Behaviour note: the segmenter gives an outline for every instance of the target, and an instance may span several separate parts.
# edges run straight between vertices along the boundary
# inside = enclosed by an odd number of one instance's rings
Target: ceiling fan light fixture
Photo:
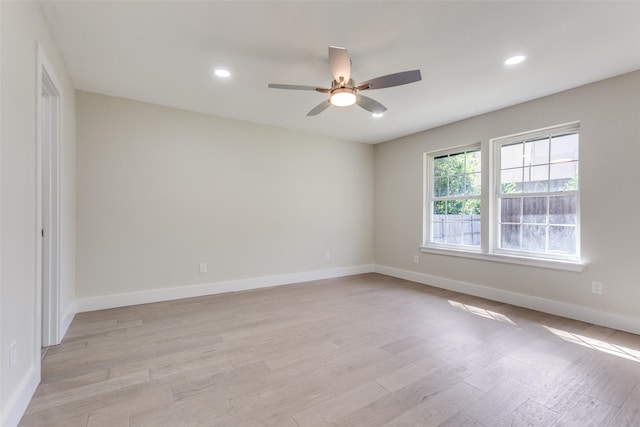
[[[385,114],[382,112],[374,112],[373,114],[372,112],[372,117],[377,118],[379,118],[383,116]]]
[[[356,104],[356,96],[353,90],[346,88],[338,89],[332,92],[330,99],[330,103],[335,106],[342,107],[350,106]]]

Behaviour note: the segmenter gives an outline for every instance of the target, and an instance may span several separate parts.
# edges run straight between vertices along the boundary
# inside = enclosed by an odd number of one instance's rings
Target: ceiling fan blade
[[[388,109],[384,105],[368,97],[356,93],[356,104],[368,111],[374,114],[377,113],[383,113]]]
[[[328,93],[330,89],[320,88],[312,86],[297,85],[281,84],[269,83],[267,87],[272,88],[281,89],[300,90],[316,91],[319,92]]]
[[[307,113],[307,116],[313,116],[317,115],[322,112],[326,109],[331,105],[329,101],[330,100],[326,100],[321,103]]]
[[[420,70],[411,70],[378,77],[364,82],[357,85],[357,90],[378,89],[392,87],[415,82],[421,80],[421,75]]]
[[[329,46],[329,61],[332,73],[336,82],[340,83],[344,82],[345,84],[349,82],[351,70],[351,61],[347,49],[341,47]]]

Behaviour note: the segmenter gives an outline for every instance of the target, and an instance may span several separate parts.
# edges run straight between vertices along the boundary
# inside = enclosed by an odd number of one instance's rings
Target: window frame
[[[494,138],[475,143],[448,147],[423,153],[423,227],[421,252],[489,261],[579,272],[588,265],[581,255],[581,208],[580,204],[582,184],[579,178],[577,190],[554,192],[546,192],[545,196],[576,194],[576,255],[566,256],[562,254],[503,249],[499,248],[500,197],[498,197],[500,178],[500,146],[507,143],[533,139],[544,136],[556,135],[576,131],[580,137],[580,121],[566,123]],[[436,243],[432,242],[432,198],[434,182],[433,173],[433,159],[438,156],[472,150],[479,148],[481,155],[481,190],[480,194],[481,206],[481,242],[479,246]],[[578,177],[580,176],[581,160],[578,154]],[[578,153],[582,151],[579,144]]]
[[[559,261],[579,262],[581,254],[580,237],[580,191],[581,187],[580,180],[580,155],[578,154],[577,164],[578,170],[578,188],[574,190],[537,192],[506,194],[501,194],[501,147],[511,144],[522,143],[542,138],[551,138],[561,135],[575,133],[580,134],[579,121],[521,133],[490,139],[490,146],[493,153],[493,168],[489,172],[492,176],[491,203],[493,215],[490,217],[491,229],[490,253],[527,258],[547,259]],[[500,248],[500,219],[500,204],[502,199],[536,197],[547,197],[547,201],[554,196],[561,196],[564,195],[576,195],[576,213],[575,236],[576,254],[565,254],[550,252],[529,251],[525,250]],[[578,142],[578,153],[580,150]],[[551,226],[547,223],[547,227]]]
[[[480,194],[472,196],[463,195],[457,196],[435,197],[434,161],[438,157],[447,156],[475,151],[479,152],[481,156],[480,169],[481,183],[483,176],[482,147],[480,142],[465,145],[434,151],[424,153],[423,162],[425,169],[424,177],[423,181],[425,185],[423,211],[424,215],[423,238],[423,247],[444,249],[480,253],[482,246],[482,221],[483,191],[481,184]],[[436,242],[433,241],[433,205],[435,201],[450,200],[460,200],[458,199],[471,200],[479,200],[481,204],[480,223],[480,237],[481,241],[479,245],[472,245]]]

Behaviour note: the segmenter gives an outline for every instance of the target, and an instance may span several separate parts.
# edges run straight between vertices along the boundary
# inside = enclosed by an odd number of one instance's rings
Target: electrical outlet
[[[199,273],[202,274],[207,273],[207,264],[203,262],[199,264]]]
[[[603,295],[603,283],[601,282],[594,282],[596,281],[592,282],[592,293],[598,295]]]
[[[327,263],[329,263],[331,259],[331,255],[329,251],[325,252],[324,257],[324,261]]]
[[[419,255],[414,255],[413,258],[413,263],[415,264],[419,264]]]
[[[18,342],[14,341],[10,344],[10,370],[12,370],[15,368],[17,357],[17,343]]]

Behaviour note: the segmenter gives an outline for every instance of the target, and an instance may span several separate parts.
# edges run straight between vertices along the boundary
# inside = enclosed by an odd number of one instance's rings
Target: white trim
[[[60,256],[61,252],[60,243],[61,218],[60,209],[61,157],[62,113],[62,95],[61,86],[49,61],[41,45],[36,42],[37,52],[37,71],[36,94],[37,116],[37,202],[36,257],[37,262],[36,269],[37,296],[36,301],[36,324],[39,330],[36,336],[38,340],[36,347],[37,352],[35,360],[40,360],[39,353],[42,346],[55,345],[60,343],[62,339],[61,329],[62,321],[60,306]],[[49,159],[50,169],[50,193],[51,206],[48,207],[50,214],[48,227],[44,225],[43,208],[43,198],[42,173],[45,159]],[[43,91],[48,93],[47,99],[51,104],[52,118],[51,116],[52,136],[50,153],[45,153],[42,136],[45,122],[43,100]],[[41,242],[41,231],[44,227],[47,234],[47,263],[49,267],[45,272],[48,278],[48,289],[43,294],[42,267],[43,254]]]
[[[446,149],[427,152],[423,153],[423,238],[422,240],[424,245],[445,246],[465,248],[477,248],[474,246],[459,244],[446,244],[433,242],[433,205],[434,201],[465,199],[466,200],[480,200],[482,209],[482,201],[483,197],[481,184],[481,193],[476,196],[469,196],[465,195],[438,197],[434,196],[434,160],[436,157],[477,151],[482,155],[482,142],[476,142]],[[482,159],[481,162],[481,178],[483,177],[482,170]],[[478,251],[482,245],[477,245]]]
[[[640,318],[633,318],[578,305],[489,287],[472,283],[459,281],[436,276],[380,265],[376,265],[374,272],[415,282],[484,298],[534,310],[590,323],[636,334],[640,334]]]
[[[577,132],[580,128],[580,121],[574,121],[562,124],[549,126],[535,130],[521,132],[514,134],[489,139],[491,143],[497,143],[501,145],[513,142],[517,142],[534,139],[546,136],[553,136],[569,132]]]
[[[83,312],[148,303],[187,298],[268,287],[306,282],[316,280],[354,275],[374,272],[375,268],[373,264],[296,273],[208,283],[193,285],[117,294],[83,298],[77,299],[77,312]]]
[[[77,301],[73,300],[66,311],[62,317],[59,332],[60,339],[64,338],[68,329],[71,324],[74,317],[77,312]]]
[[[440,255],[452,256],[476,259],[495,262],[499,262],[515,264],[545,268],[562,270],[580,272],[585,268],[587,264],[583,262],[564,260],[555,260],[551,259],[537,258],[530,256],[519,256],[503,253],[482,253],[478,251],[459,249],[445,248],[441,248],[429,246],[424,246],[419,249],[424,253],[432,253]]]
[[[40,382],[40,364],[38,358],[38,364],[31,368],[18,387],[13,393],[3,410],[0,425],[7,427],[16,427],[20,422]]]
[[[578,190],[566,191],[551,191],[532,193],[501,194],[501,164],[502,160],[500,147],[514,143],[522,143],[524,148],[526,142],[535,139],[543,137],[549,138],[566,133],[580,133],[580,122],[576,121],[568,123],[547,127],[531,131],[527,131],[507,136],[489,139],[489,145],[493,157],[491,182],[492,186],[490,195],[493,215],[490,219],[492,227],[490,237],[490,254],[500,256],[505,255],[520,258],[532,257],[533,259],[542,258],[554,260],[558,257],[562,257],[570,263],[581,263],[581,229],[580,184]],[[529,253],[525,251],[500,248],[500,205],[502,199],[509,198],[548,197],[561,195],[575,195],[577,199],[577,212],[575,228],[576,238],[576,254],[563,256],[549,252]],[[578,169],[581,163],[578,158]],[[523,163],[523,172],[525,167]]]

